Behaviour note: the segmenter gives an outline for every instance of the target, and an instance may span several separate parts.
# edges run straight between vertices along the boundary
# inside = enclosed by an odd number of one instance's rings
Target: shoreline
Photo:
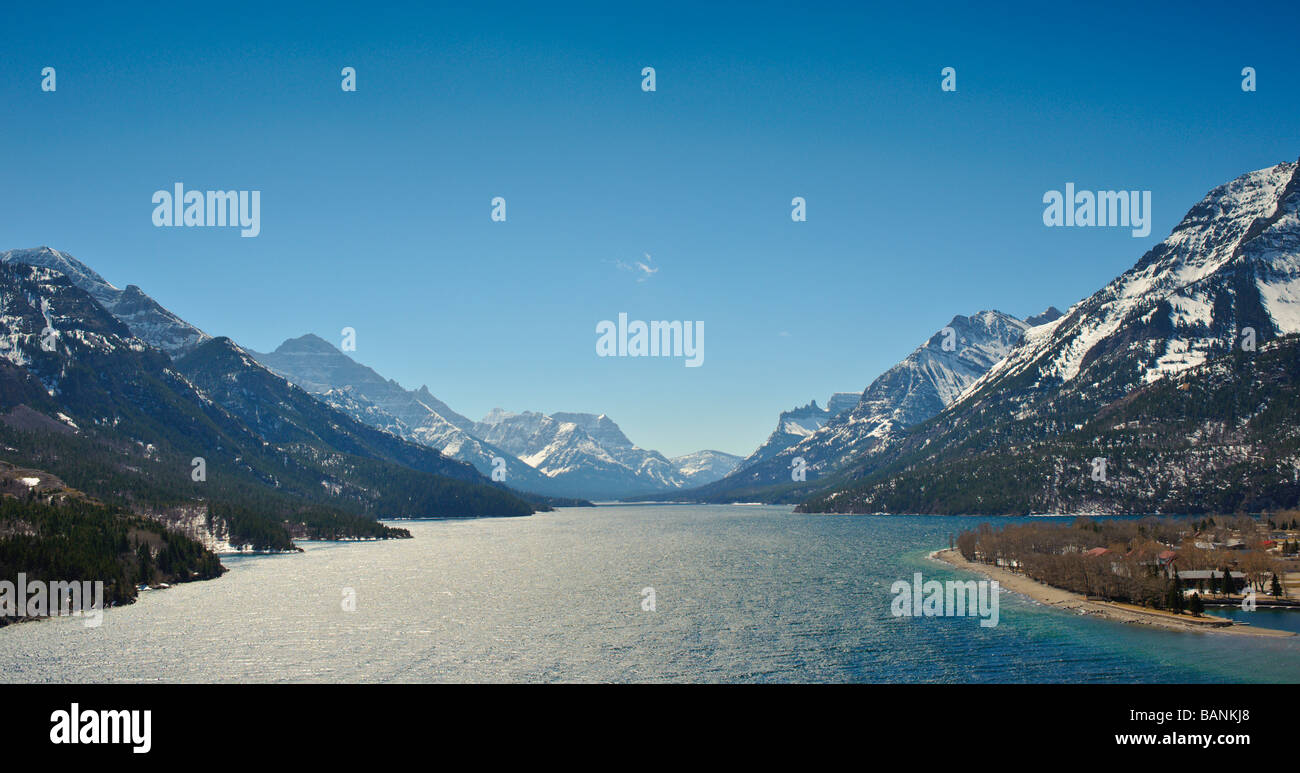
[[[1169,630],[1275,637],[1287,637],[1296,636],[1292,632],[1260,627],[1208,615],[1197,618],[1116,602],[1092,600],[1080,594],[1051,586],[1034,579],[993,566],[967,561],[956,549],[940,549],[930,553],[929,557],[955,568],[975,572],[997,581],[1002,589],[1022,595],[1045,605],[1119,622],[1152,626]]]

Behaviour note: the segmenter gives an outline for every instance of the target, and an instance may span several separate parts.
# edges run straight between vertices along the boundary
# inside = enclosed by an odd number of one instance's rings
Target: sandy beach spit
[[[1041,603],[1082,614],[1094,615],[1115,621],[1154,626],[1172,630],[1244,635],[1282,637],[1296,635],[1290,632],[1258,627],[1207,614],[1197,618],[1115,602],[1092,600],[1080,594],[1053,587],[1034,579],[998,567],[967,561],[956,549],[944,549],[931,552],[930,557],[957,568],[975,572],[997,581],[1002,589],[1023,595]]]

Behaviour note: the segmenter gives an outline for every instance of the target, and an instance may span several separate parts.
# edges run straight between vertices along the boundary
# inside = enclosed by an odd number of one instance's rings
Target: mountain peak
[[[608,418],[606,414],[600,414],[557,412],[550,416],[557,421],[576,424],[603,445],[621,447],[630,447],[634,444],[625,435],[615,422]]]
[[[311,332],[298,337],[287,339],[274,350],[274,354],[309,353],[342,354],[339,350],[327,341]]]
[[[99,295],[94,291],[100,287],[109,290],[117,290],[101,276],[70,254],[43,245],[35,248],[15,249],[0,253],[0,261],[23,263],[56,270],[66,275],[76,284],[94,295]]]
[[[1055,305],[1049,307],[1042,312],[1025,318],[1024,322],[1031,327],[1035,327],[1052,322],[1065,315]]]
[[[177,360],[178,364],[206,361],[213,362],[229,362],[237,359],[246,364],[254,364],[252,358],[237,344],[227,336],[210,337],[202,343],[197,345],[189,352]],[[257,369],[262,369],[262,365],[256,364]]]
[[[506,411],[502,408],[498,407],[494,407],[481,419],[479,423],[487,425],[494,425],[499,423],[516,415]]]
[[[1116,386],[1115,399],[1130,382],[1114,374],[1136,370],[1141,384],[1190,368],[1231,347],[1243,328],[1253,328],[1264,339],[1300,331],[1300,302],[1295,301],[1299,274],[1295,246],[1300,243],[1300,165],[1290,162],[1247,173],[1214,188],[1192,207],[1167,238],[1146,252],[1133,267],[1072,308],[1072,315],[1045,335],[1039,335],[987,376],[989,382],[1032,371],[1032,378],[1060,382],[1073,381],[1085,370],[1103,361]]]
[[[126,290],[118,289],[89,267],[69,254],[44,246],[35,248],[10,250],[0,254],[0,262],[31,265],[58,272],[68,278],[71,283],[88,294],[129,329],[132,335],[176,358],[180,357],[208,339],[208,335],[164,308],[135,285],[128,285]]]

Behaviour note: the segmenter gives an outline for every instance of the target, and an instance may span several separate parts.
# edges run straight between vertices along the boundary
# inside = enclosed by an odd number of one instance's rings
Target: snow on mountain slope
[[[681,488],[688,479],[673,462],[658,452],[639,448],[632,443],[615,423],[603,414],[559,413],[548,415],[536,412],[510,413],[495,408],[474,427],[475,435],[510,451],[546,476],[562,483],[571,490],[588,492],[585,496],[611,498]]]
[[[834,393],[826,409],[820,408],[814,399],[806,405],[782,412],[778,418],[777,427],[759,448],[741,462],[739,467],[747,467],[769,458],[805,439],[824,427],[831,418],[852,410],[861,399],[862,393]]]
[[[90,299],[63,274],[54,269],[15,261],[0,261],[3,266],[0,276],[0,357],[17,366],[29,369],[32,375],[39,379],[51,397],[59,393],[68,367],[51,365],[73,348],[107,355],[117,350],[150,351],[144,343],[132,337],[126,326]]]
[[[165,352],[174,359],[187,353],[211,337],[158,304],[135,285],[128,285],[125,290],[116,288],[87,266],[69,254],[43,246],[38,248],[10,250],[0,254],[0,262],[34,265],[60,272],[76,286],[89,294],[106,309],[127,326],[133,336]]]
[[[497,458],[505,462],[505,483],[517,489],[542,494],[559,494],[560,487],[506,450],[481,440],[470,433],[475,424],[432,395],[426,385],[410,391],[356,361],[320,337],[309,334],[283,342],[273,353],[251,353],[263,365],[306,390],[318,399],[364,423],[398,436],[440,450],[444,455],[470,464],[483,474],[490,475],[497,469]]]
[[[309,334],[286,341],[273,352],[253,354],[264,365],[312,393],[317,398],[367,424],[439,450],[490,475],[502,459],[505,464],[505,484],[520,490],[556,496],[615,498],[623,495],[678,488],[693,480],[713,479],[701,471],[686,475],[661,454],[636,447],[613,421],[603,414],[559,413],[550,416],[533,412],[515,414],[496,409],[476,423],[459,414],[431,394],[426,385],[411,391],[353,360],[324,339]]]
[[[1278,337],[1300,333],[1300,163],[1283,163],[1248,173],[1215,188],[1191,208],[1167,238],[1143,255],[1133,267],[1070,309],[1064,317],[1028,331],[1021,345],[974,383],[936,419],[900,438],[890,453],[874,461],[866,455],[856,458],[846,488],[821,494],[807,506],[859,512],[928,512],[970,506],[975,513],[993,502],[965,501],[957,494],[1004,475],[1014,488],[997,487],[1000,513],[1027,507],[1031,491],[1037,502],[1051,502],[1077,481],[1088,453],[1111,459],[1113,477],[1088,490],[1095,500],[1083,506],[1078,496],[1067,507],[1086,506],[1096,512],[1153,512],[1152,507],[1203,508],[1217,512],[1223,502],[1273,502],[1289,508],[1294,499],[1293,459],[1270,458],[1274,431],[1223,440],[1265,407],[1223,404],[1222,413],[1238,412],[1237,424],[1225,427],[1217,403],[1194,405],[1180,397],[1146,405],[1144,411],[1176,419],[1166,437],[1159,439],[1140,416],[1108,433],[1063,438],[1090,428],[1146,394],[1215,392],[1214,400],[1244,399],[1248,390],[1260,395],[1286,381],[1285,369],[1250,375],[1258,352],[1294,352],[1294,341]],[[1242,380],[1238,392],[1198,381],[1231,366]],[[1290,423],[1285,395],[1265,424]],[[1241,469],[1274,472],[1282,465],[1282,480],[1264,483],[1265,475],[1241,477]],[[1214,486],[1206,471],[1226,476]],[[1015,464],[998,471],[1011,458]]]
[[[1015,379],[1028,379],[1032,387],[1043,388],[1084,379],[1077,389],[1104,382],[1121,392],[1204,363],[1208,357],[1239,344],[1244,331],[1250,327],[1260,341],[1300,330],[1300,163],[1284,163],[1243,175],[1212,190],[1191,209],[1166,240],[1147,252],[1134,267],[1071,309],[1065,317],[1027,337],[1024,345],[971,386],[962,400]],[[1120,361],[1136,373],[1110,374]],[[1102,368],[1094,379],[1088,375],[1094,368]]]
[[[307,334],[298,338],[286,340],[271,353],[254,353],[257,358],[273,370],[277,370],[310,392],[324,393],[334,389],[350,387],[355,394],[373,404],[412,429],[428,425],[430,414],[438,416],[437,424],[447,423],[464,431],[472,428],[473,422],[455,411],[431,394],[426,385],[414,390],[407,390],[395,381],[384,378],[372,369],[353,360],[329,342],[313,334]]]
[[[858,404],[848,415],[830,420],[823,430],[791,449],[789,456],[803,455],[812,471],[827,471],[837,468],[852,448],[886,443],[892,433],[934,416],[961,394],[963,390],[1005,357],[1021,339],[1028,327],[1026,323],[1002,312],[986,310],[969,317],[958,315],[904,359],[870,384]],[[953,340],[953,349],[944,348],[948,340]],[[945,330],[950,328],[954,334],[950,339]]]
[[[722,478],[736,468],[741,461],[741,457],[714,450],[704,450],[681,456],[674,457],[669,460],[675,467],[679,476],[683,479],[683,485],[688,487],[706,484]]]
[[[779,418],[778,427],[778,432],[802,438],[811,435],[823,426],[830,415],[828,410],[820,408],[814,400],[807,405],[783,412]]]
[[[1030,327],[1028,323],[998,311],[982,311],[969,317],[959,315],[915,349],[909,356],[873,381],[850,411],[829,416],[814,403],[783,415],[776,432],[730,475],[698,492],[706,498],[727,500],[728,492],[789,483],[795,459],[802,459],[809,482],[834,471],[861,454],[883,452],[901,430],[937,414],[1012,350]],[[822,424],[808,432],[811,409],[822,412]],[[1051,308],[1034,319],[1052,320],[1059,312]]]
[[[633,443],[609,417],[603,414],[596,415],[583,413],[559,412],[550,415],[554,420],[561,422],[572,422],[581,428],[598,443],[605,448],[623,448],[632,447]]]

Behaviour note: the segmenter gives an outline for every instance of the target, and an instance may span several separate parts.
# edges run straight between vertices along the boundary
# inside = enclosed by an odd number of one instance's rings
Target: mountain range
[[[1190,210],[1167,238],[1143,255],[1134,267],[1064,313],[1053,307],[1022,320],[995,310],[957,317],[869,385],[851,411],[825,411],[814,402],[781,414],[775,432],[730,474],[710,484],[660,498],[712,502],[797,502],[801,511],[946,513],[1111,512],[1197,512],[1296,506],[1300,462],[1295,449],[1296,385],[1288,357],[1295,357],[1300,320],[1300,163],[1282,163],[1217,186]],[[1095,460],[1104,460],[1107,472],[1097,481]]]
[[[401,531],[378,524],[375,517],[457,515],[527,515],[547,503],[511,492],[465,464],[352,419],[270,372],[227,338],[211,338],[152,301],[137,288],[119,291],[68,254],[42,248],[10,251],[0,256],[0,438],[7,462],[46,472],[96,500],[175,524],[210,545],[271,550],[291,549],[293,537],[335,538],[400,536]]]
[[[685,493],[683,497],[712,502],[763,500],[779,502],[798,501],[856,458],[885,455],[910,426],[934,416],[1011,351],[1032,324],[1001,312],[983,311],[970,316],[959,315],[916,348],[910,355],[873,381],[860,395],[840,392],[832,402],[842,407],[836,412],[821,409],[814,403],[781,414],[776,429],[762,445],[725,478]],[[1059,317],[1060,311],[1051,308],[1031,320],[1041,323]],[[858,399],[848,408],[844,396],[854,396]],[[795,467],[801,467],[803,480],[796,480]]]
[[[608,416],[586,413],[509,413],[496,408],[477,423],[460,414],[432,395],[426,385],[412,391],[360,364],[322,338],[309,334],[283,342],[274,352],[251,354],[267,367],[310,392],[320,400],[362,422],[417,443],[436,448],[449,457],[466,462],[487,476],[503,468],[506,482],[520,490],[555,496],[610,499],[699,485],[721,478],[741,460],[737,456],[708,450],[673,458],[636,446]]]
[[[168,522],[207,545],[289,550],[294,538],[401,536],[374,519],[399,515],[520,515],[583,498],[796,502],[805,511],[959,513],[1098,512],[1201,512],[1296,507],[1300,500],[1296,365],[1300,342],[1300,163],[1280,163],[1215,187],[1129,270],[1063,313],[1053,307],[1023,320],[994,309],[956,316],[860,392],[836,392],[823,408],[814,400],[781,413],[770,436],[747,458],[707,450],[674,458],[636,446],[606,414],[493,410],[477,422],[459,414],[424,386],[408,391],[313,334],[287,340],[271,353],[257,353],[203,332],[131,285],[121,291],[69,254],[45,247],[0,253],[0,439],[7,463],[55,477],[90,502]]]
[[[412,470],[494,488],[521,491],[536,506],[581,503],[587,497],[607,498],[693,486],[712,481],[728,473],[740,458],[717,451],[702,451],[673,459],[638,447],[605,415],[574,413],[541,414],[493,412],[477,423],[451,409],[424,386],[411,391],[358,363],[318,336],[305,335],[264,354],[243,349],[229,339],[213,337],[157,303],[134,284],[120,290],[72,255],[47,247],[11,250],[0,254],[0,266],[40,268],[86,296],[86,317],[63,313],[69,304],[63,299],[45,299],[55,311],[50,321],[38,303],[42,324],[30,321],[35,330],[13,329],[6,354],[12,363],[31,369],[26,351],[40,342],[35,335],[51,326],[66,338],[88,319],[113,320],[121,352],[155,350],[165,356],[147,365],[180,378],[189,392],[184,399],[214,403],[247,434],[275,447],[316,449],[314,464],[340,463],[328,454],[336,452],[398,464]],[[374,492],[354,491],[337,476],[318,484],[369,509],[376,505]],[[417,504],[432,514],[443,511],[425,500]],[[508,514],[519,514],[518,503],[502,508]],[[118,363],[119,370],[146,365]],[[149,446],[142,429],[135,438]],[[9,406],[31,411],[30,404]],[[28,425],[36,420],[24,412]]]
[[[1300,461],[1295,449],[1297,336],[1300,332],[1300,163],[1283,163],[1241,176],[1214,189],[1192,207],[1168,237],[1143,255],[1135,266],[1054,320],[1026,330],[1021,341],[934,417],[893,440],[888,454],[858,456],[839,471],[837,480],[800,506],[808,511],[964,513],[1079,512],[1204,512],[1296,507]]]

